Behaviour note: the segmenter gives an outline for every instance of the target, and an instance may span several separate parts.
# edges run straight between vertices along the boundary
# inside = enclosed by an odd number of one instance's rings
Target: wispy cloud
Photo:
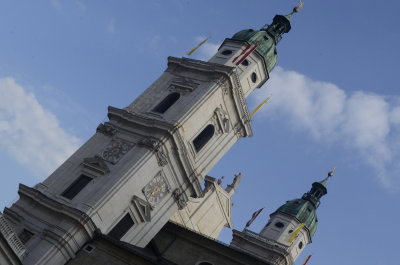
[[[116,23],[114,18],[112,18],[108,20],[106,26],[106,31],[111,34],[115,33],[116,29],[116,25],[115,25]]]
[[[400,141],[398,134],[400,130],[400,104],[381,95],[359,91],[348,93],[331,83],[316,81],[294,71],[287,71],[278,67],[272,72],[270,80],[266,84],[266,89],[257,90],[250,99],[258,102],[265,98],[272,93],[272,97],[267,108],[263,108],[261,117],[266,117],[272,119],[278,119],[285,118],[293,129],[309,132],[316,141],[341,143],[345,146],[356,150],[365,161],[375,169],[382,184],[387,188],[392,190],[400,188],[400,179],[397,174],[388,174],[388,172],[397,172],[399,169],[397,165],[399,153],[398,149]]]
[[[16,83],[13,78],[0,78],[0,146],[5,149],[16,158],[16,160],[34,173],[37,177],[42,178],[46,177],[78,148],[79,139],[67,133],[61,128],[55,115],[43,108],[37,100],[34,94],[28,92],[21,86]]]

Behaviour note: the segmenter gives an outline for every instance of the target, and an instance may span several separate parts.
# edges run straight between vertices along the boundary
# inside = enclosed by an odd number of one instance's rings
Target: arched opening
[[[195,148],[196,152],[199,152],[212,137],[213,137],[215,129],[213,125],[207,125],[203,130],[193,141],[193,144]]]
[[[180,94],[175,92],[170,94],[159,103],[153,110],[153,112],[161,113],[162,114],[166,112],[180,97]]]

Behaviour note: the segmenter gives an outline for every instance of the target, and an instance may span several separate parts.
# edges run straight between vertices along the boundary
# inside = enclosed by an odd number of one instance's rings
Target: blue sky
[[[304,9],[293,17],[291,30],[278,45],[278,63],[266,85],[247,99],[250,111],[271,93],[273,98],[253,117],[252,125],[254,136],[239,141],[209,174],[215,177],[225,176],[227,185],[235,173],[242,172],[243,179],[234,197],[233,220],[236,229],[241,230],[253,212],[262,207],[266,208],[252,225],[251,230],[258,232],[268,220],[268,215],[289,199],[298,198],[311,187],[312,182],[322,180],[333,166],[338,166],[334,177],[330,180],[327,194],[318,210],[319,226],[311,244],[306,248],[296,264],[300,265],[306,255],[314,254],[308,264],[357,264],[388,265],[397,263],[395,248],[399,234],[396,223],[399,218],[400,188],[399,148],[400,144],[400,94],[398,82],[400,35],[398,18],[399,2],[394,0],[378,1],[339,0],[335,1],[304,0]],[[222,41],[241,29],[252,28],[257,29],[270,22],[275,14],[287,14],[299,2],[292,0],[229,0],[202,0],[95,1],[73,0],[10,1],[0,0],[0,165],[2,169],[2,184],[0,188],[0,208],[10,205],[17,197],[18,182],[31,186],[44,179],[78,147],[94,133],[98,124],[106,119],[107,106],[125,107],[150,85],[165,70],[168,56],[182,57],[208,35],[212,38],[191,57],[207,61]],[[231,230],[225,229],[219,239],[230,243]]]

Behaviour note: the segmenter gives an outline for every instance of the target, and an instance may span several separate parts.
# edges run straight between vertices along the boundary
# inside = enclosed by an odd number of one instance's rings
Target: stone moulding
[[[143,139],[139,142],[140,147],[141,146],[143,146],[149,149],[155,153],[157,159],[158,165],[162,167],[168,164],[167,156],[163,150],[162,149],[162,142],[154,138],[148,137]]]
[[[3,236],[12,250],[19,259],[19,260],[23,260],[27,253],[27,250],[24,245],[21,241],[18,236],[13,230],[1,212],[0,213],[0,232]]]

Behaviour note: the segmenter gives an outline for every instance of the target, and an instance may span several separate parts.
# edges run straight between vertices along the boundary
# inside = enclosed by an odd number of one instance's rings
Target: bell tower
[[[185,58],[168,57],[168,68],[158,79],[126,108],[108,107],[108,121],[99,125],[94,135],[44,181],[31,188],[21,184],[18,191],[20,198],[9,208],[5,208],[2,219],[15,235],[15,241],[23,248],[22,264],[64,264],[98,232],[139,247],[145,247],[149,242],[172,217],[180,222],[190,225],[212,237],[216,238],[224,225],[231,226],[230,213],[232,205],[230,199],[239,181],[239,177],[223,191],[215,179],[206,178],[206,190],[202,189],[201,184],[210,170],[240,138],[252,136],[249,113],[245,99],[253,90],[262,86],[268,79],[277,59],[276,46],[284,33],[289,32],[292,13],[287,16],[276,16],[270,26],[257,30],[244,30],[225,40],[215,55],[207,62]],[[190,201],[200,200],[206,195],[225,199],[224,217],[211,229],[192,211],[183,211]],[[200,204],[208,205],[210,201]]]
[[[311,190],[304,194],[301,198],[288,201],[274,212],[270,215],[270,219],[260,233],[255,233],[249,230],[245,229],[241,232],[236,230],[233,231],[233,239],[230,246],[257,256],[261,259],[271,262],[275,265],[293,265],[297,258],[308,244],[312,243],[312,238],[316,231],[318,223],[318,219],[316,214],[316,210],[320,204],[321,197],[327,194],[327,181],[333,174],[332,170],[323,181],[313,183]]]

